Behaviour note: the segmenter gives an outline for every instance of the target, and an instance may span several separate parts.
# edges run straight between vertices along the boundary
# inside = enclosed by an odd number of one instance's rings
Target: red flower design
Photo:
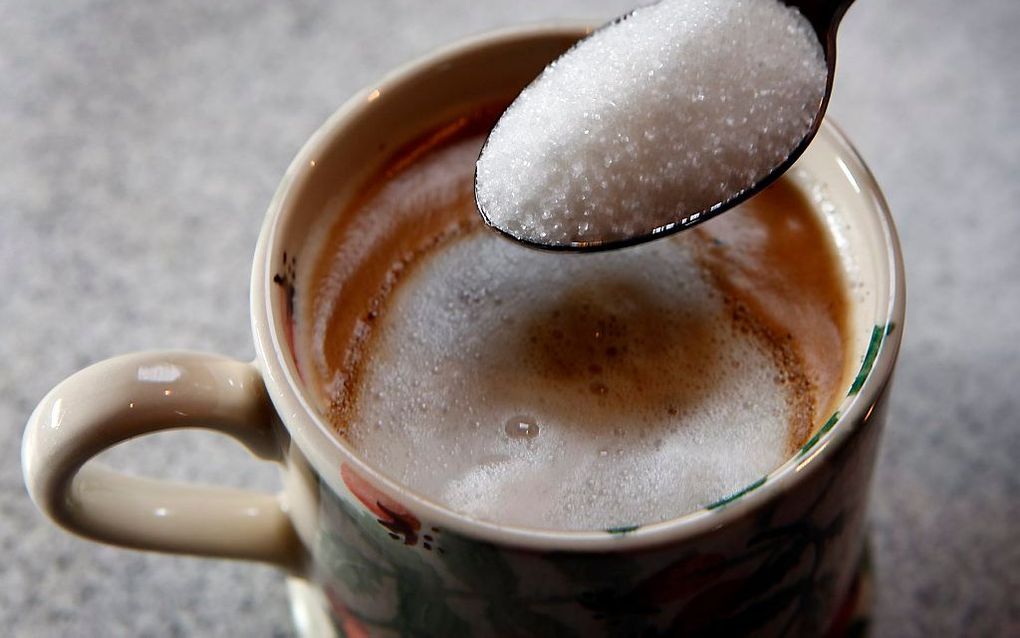
[[[367,480],[358,474],[349,465],[343,464],[341,468],[341,477],[345,485],[356,498],[377,517],[378,522],[386,528],[394,539],[403,539],[404,545],[416,545],[419,538],[418,533],[422,527],[420,521],[400,504],[387,496],[379,490]]]

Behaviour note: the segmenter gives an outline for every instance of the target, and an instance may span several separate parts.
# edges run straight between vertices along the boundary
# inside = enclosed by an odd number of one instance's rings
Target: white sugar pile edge
[[[518,238],[548,244],[614,240],[642,233],[729,199],[763,179],[793,151],[810,129],[826,87],[827,69],[820,43],[803,14],[775,0],[667,0],[637,10],[620,22],[601,29],[557,60],[514,101],[495,127],[477,163],[477,203],[491,223]]]

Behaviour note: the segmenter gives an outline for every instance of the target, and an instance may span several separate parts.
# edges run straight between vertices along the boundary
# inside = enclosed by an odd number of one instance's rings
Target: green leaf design
[[[352,599],[344,602],[366,627],[373,628],[373,634],[381,630],[392,630],[401,636],[443,638],[447,636],[468,636],[471,628],[456,612],[450,604],[451,592],[445,588],[444,581],[432,563],[421,556],[426,550],[416,546],[409,546],[391,538],[386,528],[369,512],[353,506],[322,487],[321,511],[328,529],[335,529],[339,534],[320,537],[319,550],[327,559],[331,575],[349,589]],[[385,589],[396,592],[397,610],[389,619],[369,619],[357,614],[357,598],[375,595]]]
[[[610,528],[604,531],[610,534],[615,535],[624,535],[635,531],[639,529],[640,525],[631,525],[627,526],[622,526]]]
[[[382,567],[382,563],[370,559],[354,545],[337,538],[332,537],[322,544],[321,558],[329,573],[334,575],[351,591],[357,594],[376,594],[380,592],[385,578],[392,575]]]
[[[893,324],[891,323],[884,328],[877,325],[874,327],[862,365],[848,393],[848,397],[859,393],[871,371],[885,335],[889,334],[893,329]]]
[[[731,503],[760,487],[766,482],[767,477],[763,476],[749,485],[729,495],[706,506],[705,509],[712,510],[722,507]]]
[[[401,569],[397,575],[398,599],[398,610],[390,626],[398,631],[400,636],[428,638],[443,638],[449,636],[469,636],[472,628],[455,613],[449,605],[444,591],[434,575],[411,569]]]
[[[878,325],[874,326],[862,364],[846,396],[853,396],[859,393],[870,374],[885,337],[892,333],[895,328],[895,324],[891,322],[884,327]],[[822,436],[834,427],[840,416],[840,411],[833,413],[823,426],[803,445],[799,453],[803,455],[816,445]]]
[[[823,435],[832,429],[838,421],[841,415],[840,411],[835,411],[822,426],[802,447],[799,454],[802,455],[809,451],[820,439]]]
[[[442,544],[445,549],[443,556],[443,563],[456,578],[474,590],[483,593],[511,592],[517,583],[517,577],[501,551],[491,544],[466,540],[455,534],[445,534]]]
[[[446,550],[443,555],[444,564],[464,585],[486,603],[486,614],[492,627],[499,628],[500,636],[528,638],[572,638],[577,634],[553,615],[544,613],[535,609],[544,602],[549,606],[557,605],[557,601],[536,601],[526,599],[528,592],[521,592],[517,575],[511,565],[506,552],[490,544],[465,540],[453,534],[446,534],[443,543]]]

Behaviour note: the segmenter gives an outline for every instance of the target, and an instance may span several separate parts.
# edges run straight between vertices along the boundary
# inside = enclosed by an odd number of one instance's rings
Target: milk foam
[[[663,0],[598,31],[562,57],[519,96],[494,129],[476,167],[478,204],[494,225],[524,239],[553,244],[626,238],[727,200],[761,180],[794,150],[809,130],[825,90],[827,69],[820,45],[808,21],[796,10],[776,0]]]
[[[429,226],[428,212],[462,209],[474,205],[468,168],[477,156],[480,140],[473,138],[432,151],[427,161],[417,163],[387,181],[386,185],[365,202],[357,215],[353,216],[344,234],[345,240],[330,257],[327,275],[310,294],[298,296],[299,315],[311,315],[310,343],[321,344],[329,340],[328,334],[336,305],[349,299],[348,286],[360,276],[359,266],[368,261],[373,253],[382,251],[387,239],[404,233],[407,225]],[[328,394],[334,396],[342,393],[349,380],[347,369],[333,369],[321,348],[310,347],[306,355],[326,382]],[[368,326],[360,325],[357,330],[364,333]],[[316,234],[328,234],[328,227]]]
[[[365,357],[345,436],[366,461],[424,496],[470,516],[503,524],[550,529],[601,529],[663,520],[697,509],[757,479],[781,464],[789,456],[791,410],[785,372],[754,331],[740,325],[701,271],[690,242],[680,237],[625,251],[570,257],[535,253],[485,232],[473,232],[429,253],[404,274],[375,323],[370,356]]]

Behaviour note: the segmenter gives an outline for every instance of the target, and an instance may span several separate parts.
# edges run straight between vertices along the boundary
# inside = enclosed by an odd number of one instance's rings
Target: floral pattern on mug
[[[400,504],[391,499],[354,471],[350,466],[345,464],[341,466],[341,477],[345,485],[358,500],[374,514],[378,517],[376,521],[389,531],[389,536],[396,540],[402,540],[404,544],[413,546],[418,544],[421,527],[420,521]],[[431,536],[426,539],[427,549],[431,549]]]
[[[375,488],[347,465],[339,470],[349,494],[337,494],[324,484],[320,490],[321,530],[315,558],[321,570],[316,576],[328,597],[334,624],[343,635],[402,636],[505,636],[538,637],[775,635],[780,636],[847,635],[837,628],[848,626],[846,607],[861,550],[870,464],[881,428],[881,419],[866,421],[835,457],[783,498],[765,500],[753,515],[713,531],[709,536],[637,551],[602,553],[524,550],[470,538],[445,530],[442,534],[443,553],[422,551],[427,530],[436,544],[439,531]],[[417,543],[392,530],[413,528]],[[722,512],[743,495],[711,512]]]
[[[281,256],[282,271],[274,274],[273,283],[282,288],[285,293],[282,297],[283,305],[282,309],[283,325],[286,342],[291,352],[296,352],[295,331],[295,306],[297,269],[297,258],[284,251]],[[299,376],[303,378],[300,367],[298,357],[293,357],[292,361]]]

